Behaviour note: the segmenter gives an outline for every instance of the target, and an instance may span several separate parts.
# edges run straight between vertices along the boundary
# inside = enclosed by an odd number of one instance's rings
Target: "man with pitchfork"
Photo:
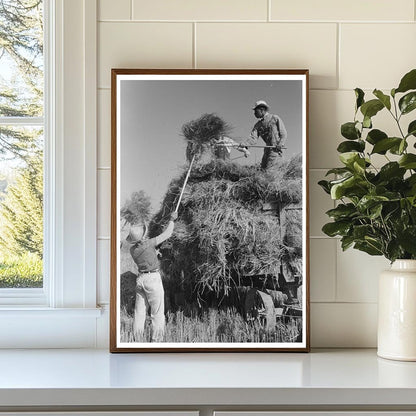
[[[258,120],[253,128],[249,139],[240,145],[240,147],[249,147],[257,142],[258,138],[261,137],[266,144],[263,155],[261,166],[262,170],[270,170],[275,165],[277,161],[282,155],[282,150],[284,147],[287,136],[287,131],[281,118],[277,115],[269,113],[269,106],[266,101],[262,100],[257,101],[252,109],[254,110],[254,115]]]

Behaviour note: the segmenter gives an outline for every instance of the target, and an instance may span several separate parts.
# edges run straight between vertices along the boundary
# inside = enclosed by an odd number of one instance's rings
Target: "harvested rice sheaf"
[[[302,199],[301,172],[301,157],[297,156],[287,161],[282,161],[272,174],[259,170],[254,166],[244,166],[218,159],[193,169],[180,206],[173,236],[162,244],[161,249],[162,256],[161,267],[167,287],[173,287],[173,291],[183,291],[189,298],[202,297],[208,293],[214,294],[218,297],[225,295],[233,288],[240,285],[240,279],[245,276],[264,275],[278,275],[281,263],[299,263],[302,255],[301,238],[301,213],[287,217],[291,224],[280,224],[277,212],[288,206],[299,205]],[[157,235],[165,228],[170,214],[175,208],[186,173],[184,169],[183,174],[171,182],[160,209],[151,222],[149,231],[150,237]],[[264,210],[265,203],[276,207],[275,211],[267,214]]]
[[[186,152],[187,160],[190,161],[195,155],[198,160],[203,155],[207,153],[213,154],[214,150],[212,146],[213,141],[227,134],[231,131],[231,126],[220,117],[214,113],[207,113],[196,119],[184,124],[182,128],[182,134],[188,143]]]

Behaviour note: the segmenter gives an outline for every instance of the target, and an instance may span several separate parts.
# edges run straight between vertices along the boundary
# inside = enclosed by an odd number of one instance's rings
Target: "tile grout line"
[[[133,21],[133,1],[135,0],[130,0],[130,20]]]
[[[193,22],[192,29],[192,68],[196,69],[197,67],[197,57],[196,50],[197,32],[197,23],[195,22]]]
[[[335,93],[340,92],[350,92],[350,93],[354,90],[354,86],[350,88],[311,88],[310,87],[309,92],[333,92]],[[111,92],[111,87],[108,87],[104,86],[102,87],[97,87],[97,92],[104,91]],[[372,93],[370,92],[372,92],[374,88],[362,88],[364,92]],[[382,91],[385,91],[390,92],[389,88],[381,88]],[[322,168],[315,168],[318,169],[324,169]]]
[[[271,0],[268,0],[267,5],[267,22],[271,22]]]
[[[391,24],[404,25],[402,24],[414,25],[414,20],[392,21],[384,20],[374,21],[359,21],[350,20],[352,21],[344,20],[346,21],[338,20],[269,20],[260,19],[246,20],[242,19],[228,20],[213,19],[207,20],[198,20],[186,19],[182,20],[176,19],[136,19],[132,20],[128,19],[98,19],[97,23],[168,23],[172,24],[181,23],[222,23],[226,24],[239,23],[245,23],[249,24],[264,23],[293,24],[308,24],[306,25],[325,24],[332,25],[339,24],[372,25],[380,25]]]
[[[337,90],[339,89],[340,85],[340,75],[341,61],[340,63],[341,57],[341,43],[340,45],[341,39],[341,24],[337,22],[337,32],[336,37],[337,47],[336,64],[337,84]]]
[[[343,305],[377,305],[378,303],[377,301],[371,302],[373,301],[342,301],[338,302],[324,301],[310,301],[311,304],[332,305],[336,306]]]
[[[338,255],[337,257],[338,249],[338,244],[340,244],[340,241],[338,240],[337,240],[335,245],[334,243],[334,250],[335,252],[333,253],[335,262],[335,274],[334,279],[335,277],[334,288],[334,302],[337,303],[338,303],[338,294],[337,296],[338,290]]]
[[[311,240],[332,240],[330,241],[337,239],[335,240],[339,240],[341,238],[339,237],[330,237],[323,234],[324,235],[310,235],[309,238]]]

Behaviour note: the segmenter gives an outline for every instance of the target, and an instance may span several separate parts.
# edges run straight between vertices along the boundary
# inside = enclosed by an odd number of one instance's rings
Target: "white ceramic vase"
[[[416,361],[416,260],[396,260],[391,266],[390,270],[387,270],[381,273],[379,281],[378,324],[378,356],[389,359],[407,361]]]

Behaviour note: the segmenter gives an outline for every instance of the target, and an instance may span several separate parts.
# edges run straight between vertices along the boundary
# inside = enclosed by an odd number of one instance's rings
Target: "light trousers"
[[[134,335],[136,340],[143,340],[147,309],[150,309],[150,314],[152,329],[152,342],[162,342],[165,328],[164,303],[164,291],[161,277],[159,272],[155,272],[151,273],[147,273],[139,274],[136,281],[136,298],[133,327]]]

